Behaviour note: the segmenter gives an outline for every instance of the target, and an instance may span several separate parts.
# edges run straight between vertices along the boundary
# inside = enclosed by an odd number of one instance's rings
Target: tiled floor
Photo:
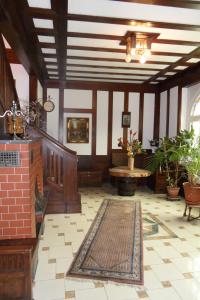
[[[116,194],[116,191],[109,186],[105,186],[101,188],[80,189],[82,197],[82,214],[71,214],[47,215],[45,221],[45,230],[40,242],[39,251],[39,262],[33,288],[33,295],[35,300],[61,300],[65,299],[72,300],[134,300],[138,299],[151,300],[200,300],[200,221],[196,220],[188,222],[182,217],[184,208],[184,200],[172,202],[165,199],[165,195],[156,195],[145,189],[137,191],[135,196],[129,197],[121,197]],[[144,286],[138,286],[122,285],[111,282],[96,281],[79,279],[67,279],[65,275],[72,260],[91,224],[100,205],[104,198],[120,199],[141,200],[143,212],[153,214],[167,226],[172,231],[177,235],[177,238],[165,238],[162,236],[157,238],[144,240]]]

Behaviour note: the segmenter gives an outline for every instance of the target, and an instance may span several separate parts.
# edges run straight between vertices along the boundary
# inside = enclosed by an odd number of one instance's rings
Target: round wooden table
[[[147,177],[151,175],[151,172],[147,170],[143,169],[135,168],[132,170],[129,169],[128,166],[120,166],[118,167],[110,168],[109,170],[109,174],[117,178],[118,192],[119,195],[122,196],[131,196],[135,194],[136,184],[136,179],[139,178],[143,177]]]

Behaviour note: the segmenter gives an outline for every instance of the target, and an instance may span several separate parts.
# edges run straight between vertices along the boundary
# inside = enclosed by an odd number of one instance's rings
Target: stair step
[[[51,185],[51,189],[48,196],[48,200],[46,209],[46,213],[66,213],[66,204],[64,202],[64,197],[63,192],[55,190]]]

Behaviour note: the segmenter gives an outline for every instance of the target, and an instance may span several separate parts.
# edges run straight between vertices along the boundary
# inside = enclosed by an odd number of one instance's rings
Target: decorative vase
[[[129,170],[133,170],[134,168],[134,157],[129,157],[128,160],[128,166]]]

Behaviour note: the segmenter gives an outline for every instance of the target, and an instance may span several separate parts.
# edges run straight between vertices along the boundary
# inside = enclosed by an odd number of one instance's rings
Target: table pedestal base
[[[118,195],[123,196],[133,196],[135,194],[136,184],[136,180],[135,178],[127,177],[119,177],[117,181],[118,187]]]

